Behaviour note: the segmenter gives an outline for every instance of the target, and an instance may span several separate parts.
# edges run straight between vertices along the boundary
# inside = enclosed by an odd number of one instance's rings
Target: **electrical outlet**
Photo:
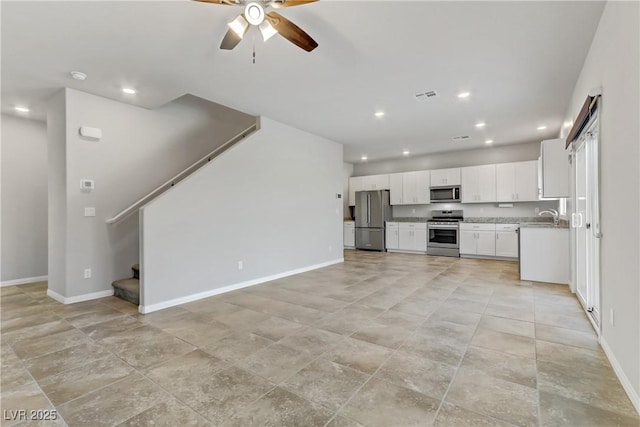
[[[238,261],[238,270],[242,270],[243,268],[243,261]]]
[[[96,211],[95,207],[85,207],[84,210],[84,216],[87,217],[95,217],[96,215]]]
[[[610,320],[611,326],[615,326],[615,317],[614,310],[612,307],[610,310]]]
[[[92,274],[92,270],[89,268],[88,268],[84,270],[84,278],[86,279],[91,278]]]

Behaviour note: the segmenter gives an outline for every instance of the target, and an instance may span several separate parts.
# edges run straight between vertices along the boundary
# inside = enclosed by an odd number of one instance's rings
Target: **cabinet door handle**
[[[499,235],[497,232],[496,234],[496,238],[498,241],[499,237]]]

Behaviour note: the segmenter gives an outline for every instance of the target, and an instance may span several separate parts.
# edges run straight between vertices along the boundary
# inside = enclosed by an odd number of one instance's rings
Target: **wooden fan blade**
[[[315,49],[319,44],[299,27],[276,12],[273,11],[266,14],[266,18],[271,25],[275,28],[278,33],[291,42],[301,48],[309,52]]]
[[[225,35],[220,46],[220,49],[228,50],[232,50],[233,49],[239,44],[242,39],[242,38],[237,35],[233,30],[229,29],[228,30]]]
[[[315,2],[319,0],[274,0],[270,5],[274,8],[283,8],[297,6]]]
[[[238,3],[237,3],[233,0],[194,0],[194,1],[207,3],[225,5],[234,6],[240,4]]]

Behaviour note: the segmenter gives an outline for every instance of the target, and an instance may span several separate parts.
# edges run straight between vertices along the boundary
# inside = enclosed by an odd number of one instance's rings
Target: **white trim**
[[[190,295],[150,305],[139,305],[139,313],[146,314],[163,309],[213,296],[256,285],[271,281],[317,269],[344,262],[344,258],[338,259],[293,270],[247,281]]]
[[[64,304],[71,304],[90,300],[113,296],[114,292],[113,289],[86,294],[70,297],[65,297],[58,293],[50,289],[47,290],[47,295],[55,300]]]
[[[48,276],[46,275],[44,276],[40,276],[18,279],[3,281],[0,283],[0,287],[3,287],[12,286],[31,283],[43,281],[47,281],[48,280]]]
[[[613,368],[613,369],[637,412],[640,414],[640,397],[637,391],[633,387],[630,381],[623,370],[621,366],[617,360],[612,350],[607,343],[601,335],[600,339],[600,343],[607,357]]]

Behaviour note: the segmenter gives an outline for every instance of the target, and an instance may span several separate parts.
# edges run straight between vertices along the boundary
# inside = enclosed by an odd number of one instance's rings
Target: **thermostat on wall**
[[[81,179],[80,184],[80,186],[81,190],[86,191],[90,191],[94,189],[95,188],[95,184],[93,180],[85,179]]]
[[[95,140],[100,140],[102,137],[102,133],[101,129],[91,127],[84,126],[80,127],[79,132],[80,136],[90,139]]]

